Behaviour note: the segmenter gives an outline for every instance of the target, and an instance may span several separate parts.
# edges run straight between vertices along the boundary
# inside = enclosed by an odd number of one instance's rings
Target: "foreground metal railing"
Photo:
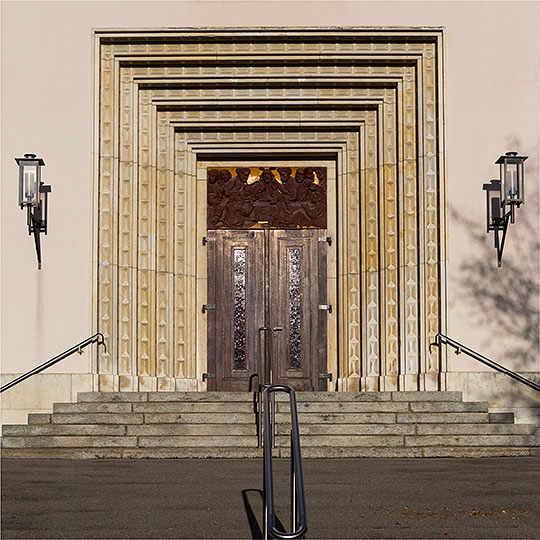
[[[76,352],[82,355],[82,349],[91,344],[96,342],[99,345],[103,345],[106,349],[105,339],[102,333],[97,333],[56,356],[4,385],[0,389],[0,393],[16,385],[34,375],[41,372],[57,363]]]
[[[274,342],[275,333],[283,331],[283,327],[269,327],[263,326],[258,329],[258,345],[257,372],[252,374],[249,378],[249,392],[252,392],[255,377],[257,380],[257,390],[254,391],[253,402],[257,432],[258,448],[262,448],[262,424],[263,420],[262,413],[262,389],[273,384],[274,380],[273,358]],[[274,403],[274,397],[272,393],[272,419],[273,417],[275,408]],[[265,339],[263,344],[263,337],[268,334],[268,340]],[[274,447],[274,433],[272,439],[272,447]]]
[[[529,380],[501,365],[493,361],[460,343],[442,334],[438,333],[435,338],[435,342],[430,344],[430,351],[432,346],[439,346],[442,344],[448,345],[454,348],[456,354],[464,353],[476,360],[502,373],[503,373],[525,385],[535,390],[540,392],[540,385],[537,384]]]
[[[265,385],[263,392],[264,426],[263,436],[264,440],[263,449],[264,462],[263,483],[263,499],[264,507],[263,512],[264,538],[293,539],[303,538],[307,530],[307,521],[299,435],[297,410],[295,392],[290,387],[281,385]],[[277,531],[276,526],[276,519],[274,501],[274,493],[272,459],[272,451],[275,429],[274,398],[275,392],[284,392],[289,394],[291,421],[291,532]]]

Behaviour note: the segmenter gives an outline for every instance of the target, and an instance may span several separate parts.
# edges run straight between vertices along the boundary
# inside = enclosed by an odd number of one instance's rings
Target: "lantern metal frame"
[[[51,185],[46,185],[41,180],[41,167],[45,165],[44,159],[39,158],[34,154],[24,154],[24,158],[15,158],[16,163],[19,165],[19,204],[22,209],[26,207],[27,211],[27,225],[29,234],[34,236],[35,247],[38,264],[38,270],[41,269],[41,250],[40,233],[47,234],[48,214],[48,196],[52,191]],[[24,200],[23,195],[24,181],[24,168],[30,164],[37,167],[36,178],[35,197],[31,200]]]
[[[509,224],[515,222],[515,209],[520,207],[524,202],[524,170],[523,163],[529,156],[518,156],[517,152],[508,152],[504,155],[499,157],[495,163],[500,165],[500,178],[492,180],[488,184],[484,184],[482,189],[486,191],[486,207],[487,233],[494,232],[494,246],[497,251],[497,259],[498,267],[501,267],[504,248]],[[509,165],[514,166],[510,169]]]

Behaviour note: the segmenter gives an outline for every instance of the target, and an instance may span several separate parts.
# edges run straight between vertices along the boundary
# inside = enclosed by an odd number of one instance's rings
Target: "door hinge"
[[[216,377],[215,373],[203,373],[202,376],[202,381],[204,382],[208,379],[212,378],[213,379],[217,378]]]
[[[319,378],[324,379],[328,379],[331,383],[333,379],[333,374],[331,373],[320,373],[319,376]]]
[[[204,247],[207,243],[211,242],[215,242],[216,240],[216,238],[214,237],[208,237],[206,236],[202,238],[202,244]]]
[[[319,242],[326,242],[330,247],[332,244],[332,238],[328,236],[327,237],[321,238],[319,238]]]
[[[323,305],[319,305],[319,310],[326,310],[329,312],[327,313],[332,313],[332,305],[328,305],[324,304]]]
[[[215,304],[203,304],[202,307],[202,311],[204,314],[207,310],[214,309],[216,308]]]

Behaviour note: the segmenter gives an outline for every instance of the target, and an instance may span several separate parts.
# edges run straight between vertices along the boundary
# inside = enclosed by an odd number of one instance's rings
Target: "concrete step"
[[[116,458],[133,459],[163,459],[186,458],[204,459],[219,458],[262,458],[262,449],[250,447],[240,448],[223,447],[219,448],[201,448],[180,447],[176,448],[59,448],[52,449],[34,448],[20,448],[2,449],[2,458],[31,459],[112,459]],[[482,457],[518,457],[535,455],[535,448],[491,447],[460,447],[456,448],[440,447],[415,448],[399,447],[386,448],[382,447],[348,447],[340,448],[326,447],[322,448],[308,447],[302,450],[303,458],[354,458],[371,457],[384,458],[429,457],[475,458]],[[277,448],[272,452],[275,457],[290,458],[290,448]]]
[[[359,424],[305,424],[299,423],[299,430],[301,435],[534,435],[540,432],[534,425],[481,424]],[[286,423],[276,425],[276,432],[281,435],[290,435],[291,425]]]
[[[479,402],[402,402],[297,402],[297,409],[299,413],[325,413],[340,412],[347,413],[376,412],[380,413],[387,412],[417,412],[422,413],[426,412],[430,413],[461,412],[488,412],[488,404]],[[289,403],[285,403],[277,402],[277,412],[289,412],[290,408]]]
[[[183,436],[187,435],[196,436],[218,435],[222,436],[233,435],[256,435],[256,425],[252,422],[248,424],[140,424],[136,425],[78,424],[54,424],[32,425],[9,425],[3,426],[2,433],[4,437],[56,436],[62,435],[69,436],[142,436],[146,435],[153,436]]]
[[[254,423],[254,417],[253,412],[245,413],[199,413],[195,412],[175,413],[155,412],[157,413],[55,413],[50,416],[50,423],[61,424],[140,424],[147,423],[151,424],[160,423]],[[352,424],[386,424],[401,423],[408,424],[433,423],[437,424],[444,423],[456,424],[463,423],[488,423],[488,413],[395,413],[345,413],[341,412],[323,413],[302,412],[298,414],[300,424],[327,424],[331,423]],[[278,423],[290,422],[290,414],[277,412],[276,419]]]
[[[475,435],[498,434],[532,435],[535,434],[535,425],[518,424],[417,424],[416,429],[418,435]]]
[[[332,424],[336,423],[343,424],[392,424],[396,423],[396,413],[305,413],[298,413],[299,424]],[[290,423],[290,413],[278,413],[276,415],[276,423]]]
[[[490,412],[489,415],[489,423],[510,424],[514,423],[514,412]]]
[[[434,424],[432,423],[438,424],[442,423],[455,424],[488,423],[489,419],[489,413],[485,412],[473,413],[475,412],[451,413],[447,412],[435,413],[418,413],[397,413],[396,420],[399,423],[406,423],[421,424],[425,423]]]
[[[6,425],[2,427],[2,436],[6,438],[11,437],[51,436],[71,436],[75,435],[84,436],[125,436],[127,426],[123,425],[110,425],[104,424],[100,425],[84,424],[83,425],[77,424],[70,425],[58,424],[41,424],[35,425]]]
[[[169,424],[181,423],[190,424],[208,423],[217,424],[254,424],[254,415],[252,411],[250,414],[244,413],[146,413],[143,415],[145,424],[160,424],[164,423]]]
[[[195,412],[200,413],[206,412],[227,413],[253,413],[253,404],[249,402],[208,402],[198,401],[192,402],[181,401],[177,402],[151,402],[129,403],[120,402],[116,403],[108,402],[61,403],[55,403],[53,407],[53,413],[127,413],[131,412],[140,413],[155,413],[159,412],[170,413]]]
[[[30,413],[28,416],[28,423],[31,424],[39,424],[50,423],[51,419],[51,414],[49,413]]]
[[[301,448],[314,447],[388,447],[403,446],[414,447],[447,446],[456,447],[464,446],[471,447],[480,446],[499,447],[497,446],[530,447],[540,445],[540,439],[532,435],[478,435],[470,436],[466,435],[424,436],[399,436],[379,435],[373,436],[351,435],[344,436],[336,435],[306,435],[301,437]],[[290,444],[290,438],[286,436],[276,436],[276,446],[287,448]]]
[[[90,413],[56,413],[51,415],[50,416],[50,422],[57,424],[141,424],[144,422],[144,415],[141,413]]]
[[[244,392],[82,392],[77,395],[77,402],[177,402],[186,401],[191,402],[195,401],[212,402],[252,402],[254,393]],[[297,402],[334,402],[404,401],[408,402],[412,401],[459,402],[463,399],[461,392],[427,392],[296,392]],[[278,401],[288,400],[288,396],[281,392],[275,394]]]
[[[61,448],[72,447],[76,448],[99,447],[146,448],[205,447],[213,448],[222,447],[256,447],[257,440],[255,435],[249,436],[202,436],[198,435],[192,436],[142,436],[138,437],[104,436],[42,436],[20,437],[11,436],[2,438],[2,448]]]
[[[133,403],[148,402],[252,402],[253,398],[253,393],[243,392],[83,392],[77,394],[77,400],[79,403],[114,402],[129,402]]]
[[[11,436],[9,437],[2,437],[2,448],[39,448],[90,447],[120,447],[124,448],[128,447],[137,448],[137,437],[109,436],[31,436],[25,437]]]
[[[297,403],[304,402],[382,402],[390,401],[403,402],[414,402],[418,401],[427,402],[462,402],[462,392],[414,392],[410,392],[297,392],[296,397]],[[282,391],[275,394],[277,401],[289,401],[288,395]]]
[[[143,436],[200,436],[255,436],[257,428],[252,418],[252,423],[238,424],[240,423],[206,424],[152,424],[134,425],[126,426],[126,435]]]
[[[315,424],[299,423],[299,431],[301,435],[378,435],[416,435],[416,430],[414,424],[359,424],[355,423],[349,424],[336,423],[324,424]],[[280,435],[290,435],[291,429],[291,425],[287,423],[281,423],[276,425],[276,433]]]
[[[302,458],[366,458],[370,457],[383,458],[408,458],[419,457],[442,458],[469,458],[492,457],[521,457],[535,455],[535,449],[520,447],[516,448],[510,447],[436,447],[419,448],[395,447],[391,448],[375,447],[371,448],[363,447],[343,447],[339,448],[329,447],[320,448],[312,447],[302,448]],[[290,457],[290,450],[283,447],[280,451],[280,457]]]
[[[249,423],[226,423],[221,424],[199,423],[167,423],[118,425],[112,424],[49,424],[27,425],[4,425],[1,434],[5,437],[55,436],[161,436],[256,435],[256,428],[252,417]],[[410,424],[368,424],[350,423],[304,424],[299,425],[301,435],[337,435],[348,436],[373,435],[534,435],[537,429],[534,425],[486,424]],[[287,423],[281,423],[276,426],[276,432],[280,435],[289,435],[292,427]]]
[[[438,446],[459,447],[463,446],[472,447],[476,446],[485,447],[507,446],[518,447],[522,446],[529,447],[540,446],[540,437],[533,435],[501,435],[495,434],[493,435],[445,435],[405,436],[405,445],[415,447]]]
[[[79,393],[77,403],[56,403],[52,414],[30,414],[28,425],[7,426],[3,427],[2,452],[3,457],[53,457],[92,458],[107,457],[162,458],[185,457],[261,457],[261,451],[257,447],[253,394],[245,392],[217,393],[179,392]],[[305,457],[405,457],[409,456],[462,457],[517,455],[531,455],[540,449],[540,434],[534,425],[513,424],[514,415],[506,411],[489,412],[488,404],[483,402],[463,402],[460,392],[391,392],[369,393],[301,392],[296,394],[298,405],[302,452]],[[276,396],[276,456],[286,456],[290,451],[290,419],[288,395],[279,392]]]
[[[134,458],[151,459],[193,458],[197,459],[226,458],[236,459],[251,458],[262,458],[262,449],[251,446],[247,447],[236,447],[204,448],[199,447],[155,448],[59,448],[52,449],[42,448],[8,448],[2,449],[2,458],[27,459],[110,459],[121,458],[130,459]],[[275,451],[275,456],[279,458],[279,451]]]
[[[257,445],[257,439],[255,435],[249,436],[142,436],[138,438],[138,448],[164,448],[187,447],[256,447]]]

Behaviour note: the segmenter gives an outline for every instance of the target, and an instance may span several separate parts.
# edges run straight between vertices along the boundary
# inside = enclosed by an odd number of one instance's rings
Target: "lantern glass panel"
[[[40,166],[39,161],[25,161],[20,163],[20,193],[19,200],[20,206],[32,206],[36,207],[39,205],[40,197],[39,189],[40,183]]]
[[[523,164],[521,160],[512,158],[505,158],[501,165],[501,179],[503,188],[502,191],[502,199],[501,203],[505,205],[522,204],[522,198],[523,170]]]

